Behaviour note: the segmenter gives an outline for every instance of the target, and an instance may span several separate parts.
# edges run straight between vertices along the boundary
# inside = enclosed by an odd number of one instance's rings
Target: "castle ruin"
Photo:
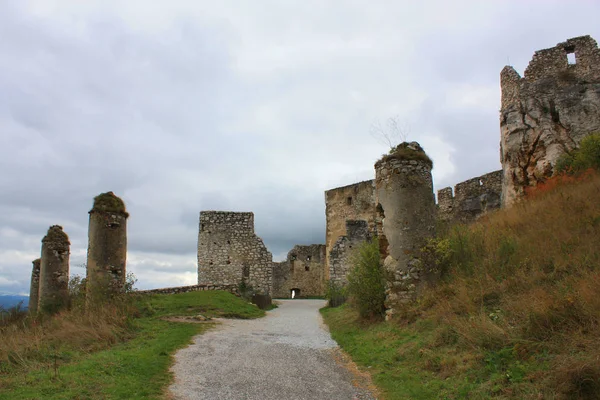
[[[317,297],[325,295],[325,253],[326,247],[322,244],[315,244],[311,245],[296,245],[293,249],[288,252],[286,261],[273,263],[273,297],[280,298],[291,298],[292,291],[294,291],[294,298],[299,297]]]
[[[273,287],[272,277],[273,271],[272,255],[267,249],[262,240],[254,233],[254,213],[247,212],[201,211],[200,215],[198,245],[198,284],[229,285],[244,285],[249,286],[258,293],[271,295]]]
[[[486,213],[501,207],[501,198],[503,178],[503,171],[499,170],[477,177],[473,178],[455,185],[454,191],[449,187],[438,190],[438,219],[442,221],[467,223],[475,220],[480,216]]]
[[[329,261],[328,268],[330,277],[329,282],[337,287],[342,287],[347,285],[348,281],[348,277],[353,265],[352,258],[356,250],[364,243],[370,240],[373,236],[373,228],[370,229],[367,221],[361,220],[346,220],[346,234],[339,237],[329,251]]]
[[[600,51],[595,40],[588,35],[570,39],[551,48],[536,51],[523,76],[519,75],[513,67],[507,65],[501,72],[501,107],[500,118],[501,136],[500,153],[504,176],[502,199],[504,205],[509,206],[524,195],[525,189],[545,180],[553,174],[556,163],[560,156],[577,148],[584,137],[591,133],[600,131]]]
[[[37,313],[38,308],[39,296],[39,283],[40,277],[41,259],[40,258],[33,260],[32,265],[33,263],[32,271],[30,287],[30,291],[28,307],[29,312],[33,314]]]
[[[86,294],[87,299],[94,301],[103,299],[110,295],[123,292],[126,278],[127,236],[126,222],[129,215],[126,210],[124,202],[112,192],[108,192],[95,196],[92,208],[89,212],[88,249],[86,275],[87,273]]]
[[[69,239],[61,226],[53,225],[49,229],[46,235],[42,240],[39,286],[39,297],[37,311],[45,313],[54,313],[68,305],[68,294],[70,243]]]

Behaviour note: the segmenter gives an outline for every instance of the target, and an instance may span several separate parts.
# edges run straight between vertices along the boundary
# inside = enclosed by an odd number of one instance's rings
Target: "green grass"
[[[471,225],[456,225],[435,240],[435,258],[445,274],[435,287],[423,292],[417,301],[398,308],[393,321],[384,322],[361,320],[353,298],[346,306],[321,311],[333,337],[358,365],[372,373],[374,382],[381,390],[385,399],[565,399],[596,400],[600,391],[600,249],[597,242],[600,235],[600,175],[588,173],[549,180],[529,192],[526,199],[513,207],[487,215]]]
[[[215,324],[182,323],[165,321],[162,317],[201,314],[210,317],[256,318],[264,315],[264,311],[226,292],[207,291],[168,295],[145,296],[137,301],[138,317],[132,320],[130,340],[115,344],[103,350],[90,352],[80,348],[71,348],[68,343],[61,343],[60,348],[44,350],[54,354],[44,363],[39,363],[33,368],[4,368],[0,376],[0,399],[153,399],[164,398],[165,390],[172,380],[169,370],[174,352],[188,344],[193,336],[209,329]]]

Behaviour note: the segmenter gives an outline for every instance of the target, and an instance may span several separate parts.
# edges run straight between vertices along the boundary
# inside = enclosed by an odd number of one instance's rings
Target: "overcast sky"
[[[128,269],[138,277],[138,289],[196,284],[196,248],[199,210],[254,211],[256,230],[278,261],[296,244],[325,243],[324,190],[374,178],[373,164],[388,148],[369,134],[371,125],[395,115],[408,128],[408,140],[418,140],[434,160],[435,190],[500,168],[498,111],[500,106],[499,73],[508,62],[522,73],[535,50],[554,46],[568,38],[588,34],[600,40],[600,2],[595,0],[411,1],[336,0],[102,1],[1,0],[0,4],[0,293],[29,293],[31,261],[39,256],[41,240],[50,225],[61,224],[71,239],[71,273],[85,275],[88,213],[95,195],[111,190],[124,199],[130,215],[128,226]]]

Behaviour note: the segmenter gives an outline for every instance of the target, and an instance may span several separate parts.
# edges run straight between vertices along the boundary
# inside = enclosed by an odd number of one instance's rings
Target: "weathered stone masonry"
[[[326,265],[330,266],[329,256],[332,249],[338,238],[347,235],[346,228],[346,220],[362,220],[366,221],[371,232],[376,232],[378,221],[378,214],[376,208],[374,179],[332,189],[325,192],[326,214]],[[329,272],[330,268],[326,268],[326,280],[330,279]]]
[[[126,277],[127,235],[126,221],[129,215],[126,211],[124,202],[110,191],[95,197],[92,209],[89,213],[88,248],[87,261],[87,274],[86,295],[87,299],[100,300],[106,297],[123,291]]]
[[[473,221],[483,214],[492,210],[500,208],[501,204],[502,181],[503,173],[501,169],[457,184],[454,188],[454,195],[451,187],[443,188],[438,191],[438,219],[445,221],[456,221],[465,223]]]
[[[286,261],[273,263],[273,297],[282,298],[290,298],[292,289],[299,290],[299,297],[316,296],[325,296],[325,245],[321,244],[314,244],[312,245],[296,245],[293,249],[288,252]]]
[[[70,251],[70,242],[68,237],[61,226],[55,225],[50,227],[46,235],[42,240],[39,288],[39,298],[38,311],[46,313],[56,312],[68,304],[69,261]]]
[[[501,73],[501,87],[502,93],[500,118],[501,136],[500,156],[504,174],[502,197],[503,205],[507,207],[523,196],[526,187],[534,186],[553,174],[556,162],[561,155],[578,147],[582,139],[589,134],[600,130],[600,51],[595,40],[588,35],[570,39],[552,48],[536,51],[522,78],[512,66],[506,66]],[[569,64],[568,54],[574,54],[575,63]]]
[[[361,244],[371,239],[373,235],[370,230],[367,221],[361,220],[348,220],[346,223],[346,235],[339,237],[333,246],[329,254],[329,269],[330,283],[339,287],[344,286],[348,283],[348,275],[352,268],[352,257]]]
[[[40,275],[41,259],[38,258],[32,262],[33,266],[32,271],[30,288],[30,292],[28,308],[29,312],[34,314],[37,313],[38,308],[39,296],[39,285]]]
[[[252,287],[255,291],[266,294],[272,294],[272,272],[273,266],[271,253],[267,250],[262,240],[254,232],[254,213],[248,212],[201,211],[200,216],[200,222],[198,244],[198,285],[239,285],[243,282]]]
[[[387,255],[384,261],[384,267],[388,276],[386,288],[386,318],[390,319],[399,305],[414,300],[424,285],[436,279],[436,271],[429,271],[420,259],[420,250],[425,244],[427,239],[435,236],[436,214],[431,172],[432,164],[418,143],[401,143],[393,153],[379,161],[375,164],[376,174],[376,195],[384,214],[383,223],[383,232],[389,244],[383,255]]]

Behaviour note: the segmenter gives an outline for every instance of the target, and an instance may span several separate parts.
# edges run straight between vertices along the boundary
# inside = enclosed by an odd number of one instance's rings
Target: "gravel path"
[[[196,337],[190,346],[177,352],[173,369],[176,381],[170,388],[171,395],[176,399],[202,399],[219,400],[223,399],[268,400],[316,400],[375,399],[365,387],[369,382],[368,378],[357,373],[353,365],[341,352],[324,325],[318,310],[326,304],[323,300],[278,300],[279,307],[263,318],[254,320],[224,320],[216,328]]]

